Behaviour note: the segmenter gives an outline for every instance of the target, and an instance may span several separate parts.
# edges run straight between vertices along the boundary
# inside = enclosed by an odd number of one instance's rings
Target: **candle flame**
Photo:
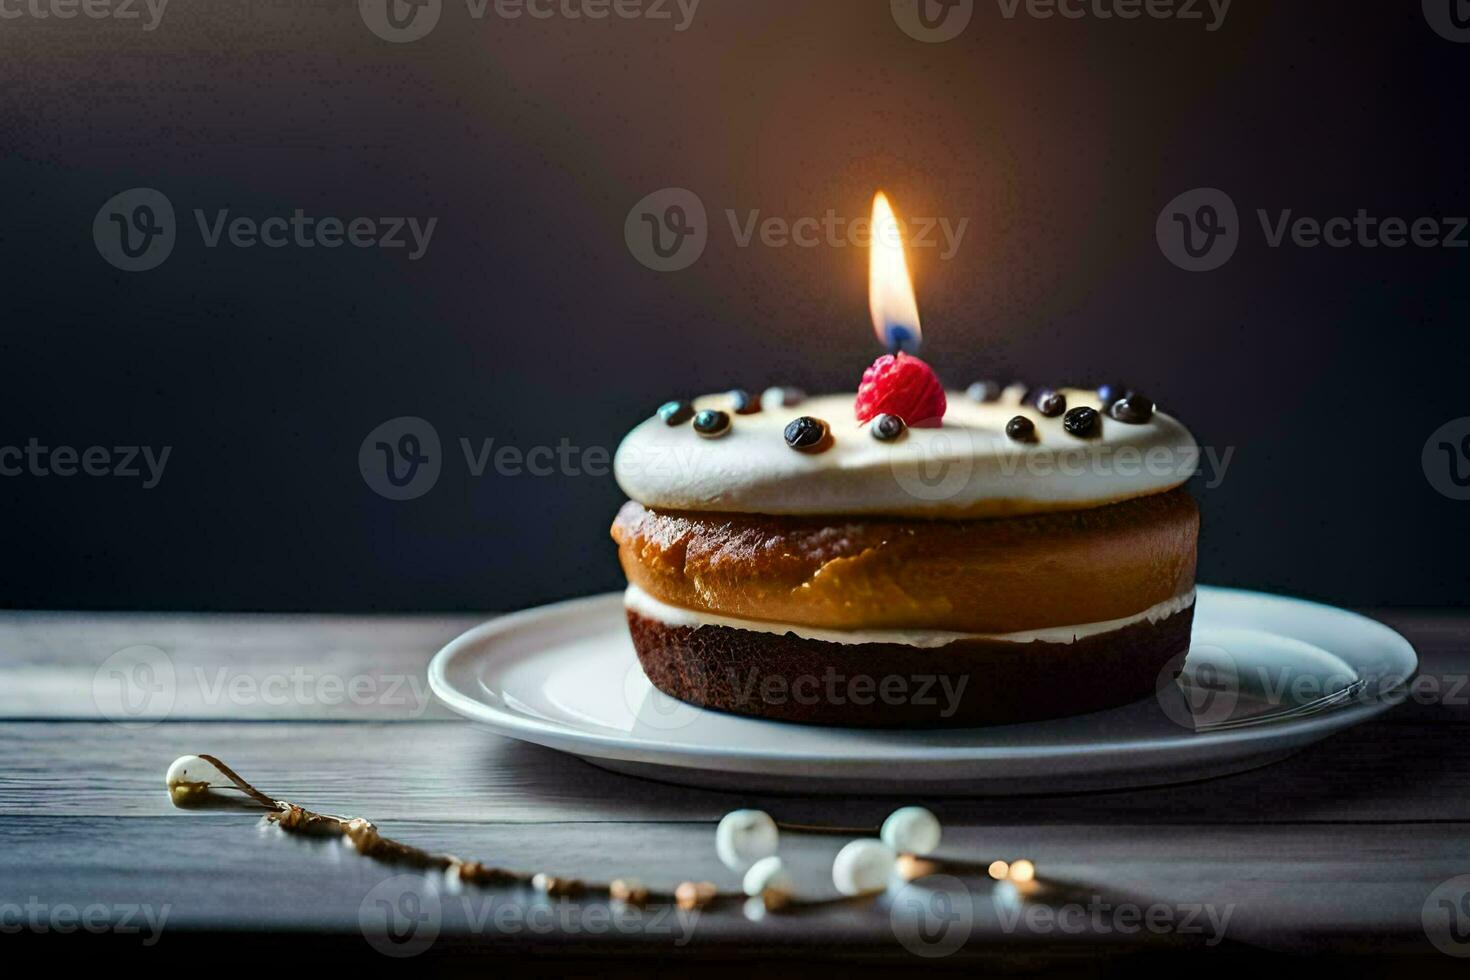
[[[885,194],[879,191],[874,198],[872,222],[872,241],[870,251],[870,310],[874,328],[880,342],[891,351],[901,351],[911,354],[916,353],[923,338],[914,289],[905,254],[902,228]]]

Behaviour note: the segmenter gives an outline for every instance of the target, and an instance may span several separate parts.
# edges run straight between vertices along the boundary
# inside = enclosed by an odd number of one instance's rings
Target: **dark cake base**
[[[1194,605],[1156,623],[1145,621],[1069,643],[963,640],[933,649],[886,643],[843,644],[721,626],[672,626],[627,611],[630,632],[643,670],[657,689],[684,702],[737,714],[804,724],[863,727],[967,727],[1034,720],[1093,712],[1153,696],[1161,680],[1177,676],[1189,647]]]

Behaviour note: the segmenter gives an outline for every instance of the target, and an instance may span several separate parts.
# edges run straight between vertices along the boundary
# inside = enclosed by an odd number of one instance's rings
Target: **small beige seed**
[[[704,908],[712,902],[718,893],[716,886],[709,882],[697,882],[687,881],[680,884],[676,890],[675,895],[676,903],[679,908],[688,910]]]
[[[545,873],[537,873],[532,880],[532,884],[535,889],[545,894],[553,896],[563,896],[577,894],[582,890],[582,883],[576,879],[556,877]]]
[[[648,890],[636,879],[631,878],[614,880],[609,887],[610,897],[614,900],[628,905],[639,906],[646,904],[649,896]]]
[[[895,866],[897,874],[905,881],[912,881],[935,873],[939,867],[937,863],[912,855],[899,855]]]

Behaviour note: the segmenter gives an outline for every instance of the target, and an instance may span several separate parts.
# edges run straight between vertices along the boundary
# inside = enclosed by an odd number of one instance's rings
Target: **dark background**
[[[864,250],[736,247],[723,212],[862,217],[881,186],[904,215],[971,219],[960,253],[911,252],[927,334],[925,356],[953,387],[984,376],[1131,382],[1150,391],[1206,444],[1237,449],[1224,483],[1198,492],[1205,514],[1201,580],[1362,604],[1462,605],[1468,504],[1436,493],[1419,462],[1436,427],[1466,414],[1467,250],[1267,248],[1254,209],[1313,215],[1448,216],[1469,214],[1464,103],[1470,51],[1431,32],[1417,3],[1236,0],[1221,31],[1193,22],[1006,19],[986,0],[958,40],[922,45],[897,29],[886,0],[704,0],[688,32],[661,21],[472,20],[457,0],[423,41],[394,46],[368,32],[352,2],[174,0],[156,32],[118,21],[0,20],[0,444],[173,446],[160,486],[113,478],[5,477],[0,600],[15,607],[234,609],[507,609],[619,586],[607,526],[622,497],[610,477],[470,477],[456,441],[611,447],[669,395],[788,381],[813,390],[850,390],[877,350],[868,323]],[[203,248],[190,210],[252,215],[438,216],[430,250],[416,263],[401,251]],[[1174,195],[1201,185],[1227,190],[1248,226],[1235,259],[1214,273],[1187,274],[1165,260],[1154,240],[1155,217]],[[180,244],[160,269],[130,275],[105,264],[91,240],[92,217],[110,196],[137,185],[162,190],[180,213]],[[692,269],[665,275],[643,268],[624,245],[623,220],[640,197],[670,185],[698,192],[711,213],[710,247]],[[358,474],[358,447],[375,425],[402,414],[428,418],[444,441],[444,474],[431,492],[408,503],[378,497]]]

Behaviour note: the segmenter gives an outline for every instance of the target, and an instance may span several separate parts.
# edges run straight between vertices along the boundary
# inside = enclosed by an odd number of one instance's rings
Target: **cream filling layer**
[[[662,602],[630,583],[624,597],[626,608],[644,617],[674,627],[720,626],[779,635],[790,633],[804,639],[854,645],[861,644],[886,643],[925,648],[938,648],[957,641],[978,639],[1018,643],[1042,642],[1058,644],[1070,644],[1082,638],[1113,631],[1141,622],[1157,623],[1193,606],[1197,594],[1193,590],[1155,605],[1133,616],[1102,622],[999,634],[972,633],[938,630],[838,630],[729,617],[677,607]]]

